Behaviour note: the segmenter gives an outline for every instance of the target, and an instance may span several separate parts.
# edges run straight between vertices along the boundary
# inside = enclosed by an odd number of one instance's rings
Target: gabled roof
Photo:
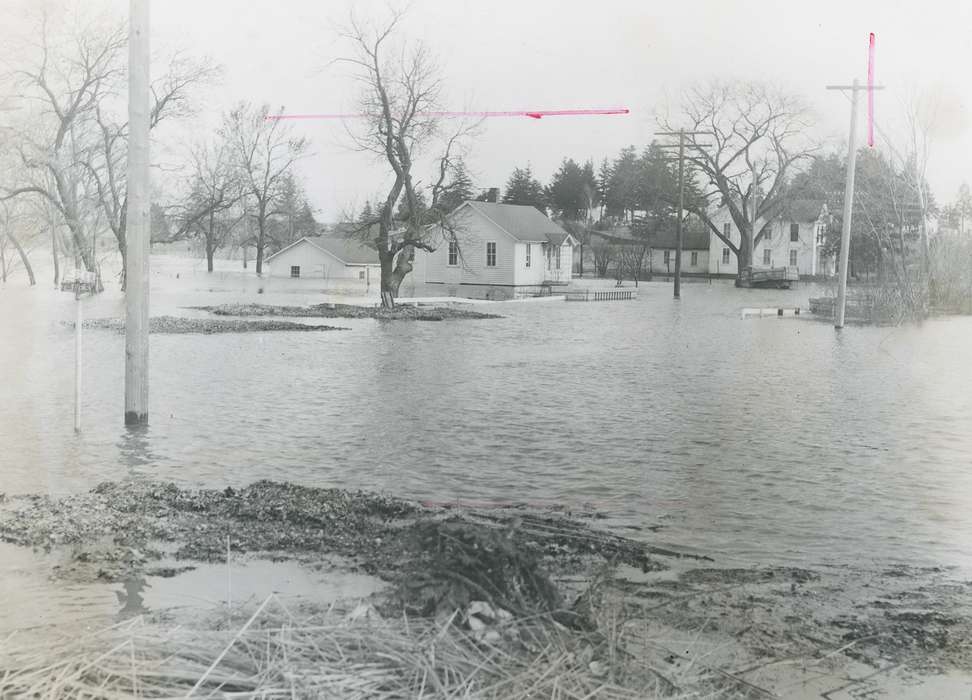
[[[550,243],[561,246],[569,237],[572,243],[574,241],[568,232],[533,206],[473,201],[469,200],[456,209],[454,213],[464,207],[468,207],[486,217],[516,240],[522,242]]]
[[[355,239],[340,235],[322,236],[306,236],[280,250],[267,258],[268,263],[276,256],[304,242],[314,246],[336,258],[346,265],[379,265],[379,260],[377,250]]]
[[[779,218],[787,221],[800,222],[815,222],[820,218],[825,206],[825,201],[821,199],[795,199],[784,202],[783,211]]]

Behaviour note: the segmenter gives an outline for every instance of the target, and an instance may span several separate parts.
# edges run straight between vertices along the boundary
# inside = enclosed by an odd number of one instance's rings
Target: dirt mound
[[[392,309],[387,309],[377,306],[360,306],[344,304],[323,303],[304,307],[255,304],[228,304],[224,305],[189,307],[198,310],[204,310],[219,316],[264,316],[338,318],[369,318],[383,320],[438,321],[451,320],[468,320],[501,318],[501,316],[443,305],[427,306],[412,304],[401,304]]]

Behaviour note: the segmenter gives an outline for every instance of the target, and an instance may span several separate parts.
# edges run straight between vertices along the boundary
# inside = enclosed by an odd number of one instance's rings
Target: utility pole
[[[130,0],[129,59],[129,95],[128,108],[129,124],[127,192],[128,200],[126,226],[127,234],[125,408],[125,424],[129,426],[146,425],[148,421],[149,307],[149,289],[150,217],[149,124],[151,103],[150,86],[149,0]]]
[[[856,165],[857,105],[859,91],[866,90],[883,89],[883,86],[876,86],[870,85],[862,86],[856,78],[851,86],[841,85],[825,86],[829,90],[851,90],[851,110],[845,187],[840,251],[839,256],[839,282],[837,306],[835,316],[835,328],[840,329],[844,327],[845,318],[849,251],[854,191],[854,184]]]
[[[680,299],[681,264],[683,236],[682,232],[684,205],[684,165],[685,137],[706,134],[710,132],[693,131],[689,132],[679,128],[678,132],[656,132],[657,135],[678,137],[678,208],[676,226],[676,245],[674,287],[674,299]],[[699,144],[691,143],[689,147],[701,148],[709,144]],[[662,148],[675,146],[671,145],[661,145]]]

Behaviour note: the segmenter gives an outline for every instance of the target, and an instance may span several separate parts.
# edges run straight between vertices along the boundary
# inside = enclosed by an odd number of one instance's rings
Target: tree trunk
[[[214,217],[214,212],[210,208],[209,224],[209,228],[206,234],[205,240],[206,244],[207,269],[210,274],[214,271],[214,262],[213,262],[215,246]]]
[[[52,225],[51,228],[52,255],[54,268],[54,287],[57,288],[59,284],[60,275],[60,271],[57,240],[56,227]]]
[[[124,292],[126,290],[127,278],[127,242],[124,236],[117,239],[118,248],[121,255],[122,267],[119,277],[121,290]]]
[[[262,268],[264,255],[265,237],[266,219],[265,206],[261,206],[258,222],[258,236],[256,250],[256,273],[258,276],[262,275]]]
[[[737,255],[737,275],[735,283],[736,287],[741,286],[741,281],[743,278],[744,270],[752,265],[753,235],[751,229],[748,233],[741,229],[740,243]]]
[[[6,235],[14,245],[20,256],[28,275],[30,287],[36,284],[35,276],[25,250],[23,248],[16,237],[10,231]]]
[[[579,266],[578,264],[579,277],[583,278],[584,270],[584,245],[582,242],[579,246]]]

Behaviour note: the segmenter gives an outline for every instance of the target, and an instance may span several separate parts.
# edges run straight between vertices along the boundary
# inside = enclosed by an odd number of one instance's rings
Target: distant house
[[[773,220],[767,232],[754,247],[752,263],[754,267],[794,267],[801,276],[832,276],[835,272],[834,256],[825,250],[825,233],[829,220],[829,213],[823,200],[794,200],[786,204],[781,214]],[[710,231],[709,240],[708,271],[713,274],[737,275],[737,260],[735,255],[722,239]],[[711,218],[712,223],[737,246],[740,241],[740,235],[727,207],[723,206]],[[764,220],[758,219],[756,223],[757,231],[763,226]]]
[[[613,245],[618,252],[625,246],[639,247],[646,246],[643,261],[644,271],[654,274],[667,274],[674,273],[677,246],[677,230],[672,226],[667,226],[663,229],[652,233],[646,239],[635,236],[628,226],[618,226],[611,229],[591,232],[595,257],[599,254],[598,245],[603,244]],[[696,273],[703,274],[708,273],[709,247],[709,237],[699,220],[687,219],[684,224],[682,235],[682,272],[688,274]]]
[[[357,241],[337,234],[304,237],[268,257],[265,262],[272,277],[306,278],[330,280],[354,280],[377,283],[380,279],[380,264],[376,250]]]
[[[508,298],[531,293],[544,285],[567,285],[571,278],[573,248],[577,244],[569,233],[532,206],[473,201],[466,201],[449,215],[455,230],[454,236],[442,228],[435,232],[436,250],[430,253],[416,251],[415,274],[419,282],[447,285],[449,295],[496,298]]]

